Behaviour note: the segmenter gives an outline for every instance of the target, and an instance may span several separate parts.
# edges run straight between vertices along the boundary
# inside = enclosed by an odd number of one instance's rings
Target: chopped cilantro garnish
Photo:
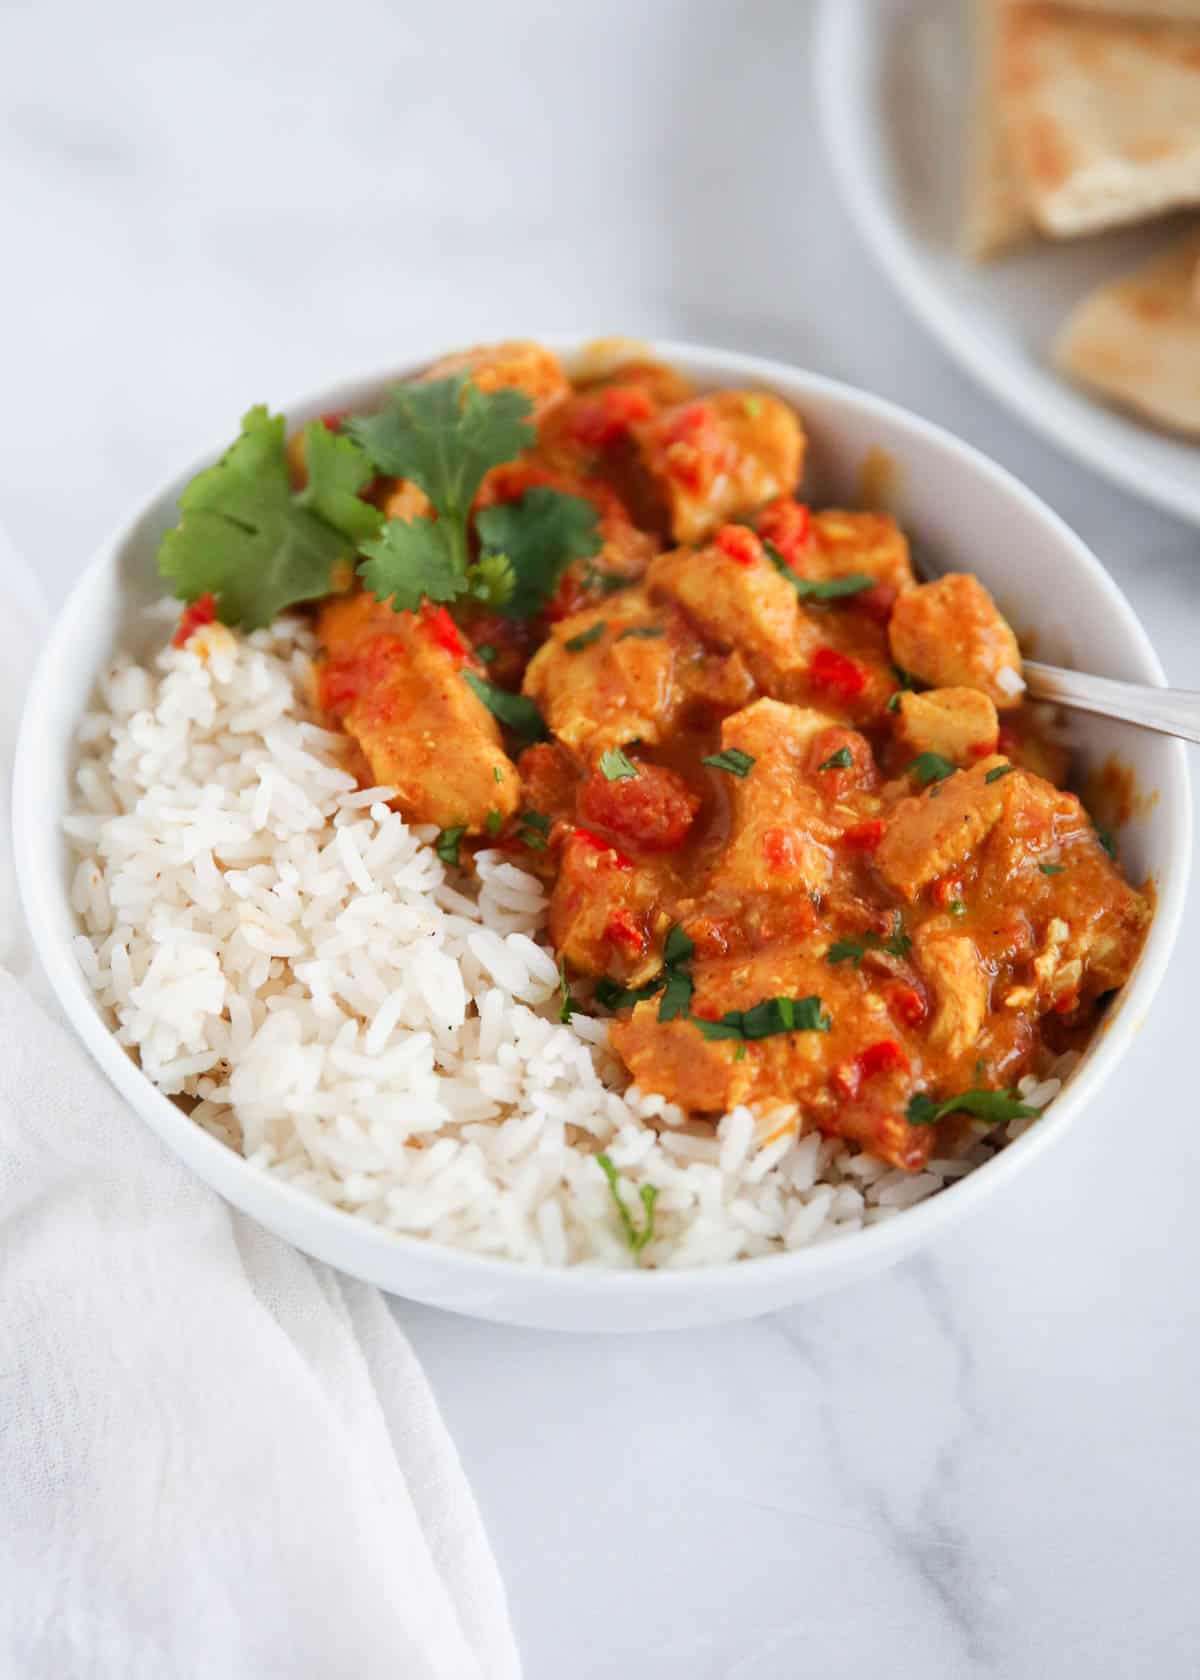
[[[574,653],[583,651],[601,638],[604,634],[607,628],[606,622],[602,620],[580,633],[566,640],[564,644],[567,650]]]
[[[1065,866],[1043,861],[1038,866],[1041,873],[1047,876],[1053,876],[1063,872]]]
[[[506,607],[513,598],[518,584],[512,561],[503,553],[488,552],[481,555],[477,562],[467,569],[467,592],[475,599],[496,610]]]
[[[743,408],[746,415],[752,419],[758,418],[762,410],[762,403],[761,398],[754,396],[746,396],[743,400]]]
[[[607,1154],[601,1153],[596,1156],[596,1160],[606,1178],[612,1198],[615,1203],[628,1246],[634,1255],[638,1257],[653,1237],[657,1191],[654,1186],[642,1184],[639,1194],[645,1216],[640,1229],[636,1227],[618,1187],[618,1174]]]
[[[860,937],[842,939],[831,945],[826,954],[826,961],[833,966],[849,959],[857,969],[868,951],[878,950],[901,959],[907,958],[913,942],[904,929],[902,914],[897,911],[890,935],[886,939],[869,930]]]
[[[483,664],[492,664],[497,657],[497,649],[491,644],[484,643],[477,646],[475,650],[477,656]]]
[[[1114,861],[1118,858],[1115,841],[1110,831],[1097,825],[1095,830],[1098,841],[1102,847]]]
[[[567,976],[565,959],[560,958],[559,965],[560,999],[559,1019],[561,1023],[566,1024],[574,1014],[580,1012],[579,1006],[573,1000]]]
[[[196,475],[179,495],[180,522],[164,535],[158,551],[159,570],[185,602],[211,592],[221,620],[253,630],[268,624],[285,608],[330,594],[338,565],[348,565],[363,534],[379,527],[382,516],[355,495],[371,476],[370,463],[350,439],[336,438],[317,422],[306,428],[305,441],[312,454],[308,485],[298,493],[292,490],[285,450],[286,421],[260,406],[252,409],[242,419],[240,436],[216,464]]]
[[[669,929],[665,942],[663,954],[665,983],[657,1017],[660,1022],[668,1022],[688,1014],[694,989],[691,973],[685,966],[696,952],[694,943],[681,927],[676,924]]]
[[[659,639],[666,633],[661,626],[650,625],[630,626],[619,633],[616,640],[621,641],[628,639]]]
[[[497,784],[501,784],[503,781],[503,772],[498,765],[494,767],[493,774],[494,780]]]
[[[585,590],[598,589],[605,594],[613,593],[625,587],[634,580],[618,574],[606,573],[590,564],[585,567],[581,581]]]
[[[675,924],[670,928],[664,946],[664,962],[669,966],[689,961],[695,952],[695,944],[679,925]]]
[[[629,1007],[652,996],[664,987],[665,975],[660,975],[636,988],[626,988],[607,977],[600,978],[595,984],[595,998],[602,1006],[612,1010]]]
[[[886,710],[891,713],[897,713],[899,710],[901,697],[903,690],[897,689],[889,698],[886,704]]]
[[[543,834],[548,834],[551,827],[551,820],[549,816],[539,811],[531,809],[521,814],[520,822],[524,825],[532,828]]]
[[[548,849],[548,836],[551,826],[551,818],[535,809],[520,813],[516,835],[517,840],[528,848],[537,851]]]
[[[443,828],[436,837],[435,849],[440,859],[449,866],[457,867],[460,861],[459,854],[461,840],[466,831],[465,825]]]
[[[734,1055],[734,1061],[741,1061],[745,1059],[746,1053],[746,1044],[745,1041],[738,1043]]]
[[[489,835],[494,836],[499,833],[503,825],[503,814],[497,809],[493,808],[488,811],[486,819],[486,828]]]
[[[736,748],[730,748],[717,753],[703,757],[701,762],[707,766],[727,772],[740,778],[746,777],[755,762],[755,758]]]
[[[922,786],[929,786],[946,778],[953,774],[958,767],[942,756],[932,752],[923,752],[917,756],[907,768],[907,773],[915,776]]]
[[[1012,772],[1016,768],[1011,763],[996,766],[987,772],[984,779],[986,784],[990,784],[995,782]]]
[[[958,898],[949,902],[947,907],[950,915],[956,918],[962,918],[966,913],[966,906],[964,902]]]
[[[465,668],[461,673],[463,679],[480,700],[501,722],[526,741],[535,741],[545,738],[546,728],[541,713],[533,702],[526,697],[498,687]]]
[[[948,1114],[962,1112],[996,1125],[1019,1117],[1036,1117],[1041,1111],[1024,1103],[1015,1090],[991,1090],[978,1088],[963,1092],[936,1103],[927,1093],[919,1092],[911,1097],[906,1112],[907,1121],[913,1125],[932,1125]]]
[[[892,670],[899,685],[889,698],[886,709],[891,713],[897,713],[900,708],[900,700],[903,692],[912,690],[915,685],[915,680],[912,675],[901,667],[893,665]]]
[[[851,767],[853,763],[853,758],[851,750],[848,746],[843,746],[818,767],[821,772],[838,769],[846,769]]]
[[[831,1025],[831,1018],[817,995],[797,999],[781,996],[766,1000],[748,1010],[728,1012],[715,1022],[693,1017],[694,1023],[706,1040],[736,1039],[750,1041],[795,1031],[829,1032]]]
[[[791,585],[801,599],[821,601],[841,599],[858,593],[874,586],[876,579],[866,574],[850,574],[823,580],[805,578],[795,572],[775,545],[764,538],[763,547],[776,569]]]
[[[599,767],[602,774],[608,781],[636,778],[638,774],[638,767],[618,748],[612,748],[602,754],[599,761]]]
[[[571,560],[595,555],[602,546],[596,506],[590,501],[543,486],[535,486],[517,500],[481,510],[474,521],[484,549],[481,565],[492,555],[505,556],[513,575],[513,589],[499,608],[507,617],[523,619],[534,616],[549,602],[562,573]]]

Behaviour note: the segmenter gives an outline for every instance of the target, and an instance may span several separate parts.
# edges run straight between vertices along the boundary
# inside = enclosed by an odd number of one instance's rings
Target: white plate
[[[878,261],[925,325],[980,382],[1061,447],[1134,493],[1200,523],[1200,447],[1173,438],[1105,406],[1064,381],[1047,364],[1048,348],[1075,300],[1173,238],[1178,224],[1161,223],[1081,240],[1037,243],[984,265],[969,264],[957,251],[968,127],[969,9],[961,0],[823,0],[816,36],[815,73],[819,108],[828,150],[848,209]]]

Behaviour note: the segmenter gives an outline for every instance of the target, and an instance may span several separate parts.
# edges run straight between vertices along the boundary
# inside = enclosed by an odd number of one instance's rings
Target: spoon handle
[[[1067,670],[1026,660],[1022,666],[1029,697],[1116,719],[1200,744],[1200,692],[1155,688]]]

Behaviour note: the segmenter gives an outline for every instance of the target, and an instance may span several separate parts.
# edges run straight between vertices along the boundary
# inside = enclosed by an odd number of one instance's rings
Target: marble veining
[[[16,2],[0,10],[0,199],[4,206],[0,516],[57,601],[115,518],[167,471],[226,435],[244,407],[433,347],[515,330],[626,330],[759,349],[874,388],[953,428],[1013,468],[1084,533],[1133,600],[1175,681],[1197,687],[1198,534],[1112,490],[1023,430],[948,363],[882,283],[842,212],[820,151],[809,88],[810,5],[789,0],[611,0],[602,8],[345,0],[335,11],[212,0],[205,8]],[[542,1336],[396,1306],[433,1380],[477,1491],[506,1577],[530,1680],[799,1680],[1075,1680],[1198,1677],[1200,1229],[1192,1193],[1200,1158],[1191,1052],[1200,966],[1194,913],[1161,1001],[1101,1106],[1024,1181],[914,1261],[852,1290],[749,1325],[633,1340]]]

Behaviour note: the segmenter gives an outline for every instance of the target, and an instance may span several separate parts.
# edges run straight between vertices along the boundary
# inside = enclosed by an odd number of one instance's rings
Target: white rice
[[[159,1089],[190,1107],[194,1120],[260,1168],[390,1231],[533,1264],[688,1267],[797,1249],[893,1216],[979,1165],[1031,1121],[978,1141],[966,1157],[905,1175],[837,1140],[795,1135],[795,1110],[731,1111],[712,1135],[698,1135],[664,1098],[640,1093],[608,1050],[606,1023],[580,1015],[560,1023],[557,965],[546,945],[544,888],[495,850],[479,854],[477,878],[446,869],[431,846],[432,830],[410,828],[388,805],[389,787],[360,790],[344,766],[344,739],[321,726],[306,700],[313,639],[304,623],[286,618],[246,639],[212,625],[145,668],[121,657],[102,676],[97,708],[81,721],[76,805],[65,825],[79,858],[71,895],[83,932],[75,942],[81,969],[119,1038]],[[657,1190],[654,1236],[639,1258],[631,1254],[596,1154],[604,1150],[618,1173],[632,1219],[642,1221],[641,1187]],[[1040,1108],[1058,1092],[1062,1078],[1026,1078],[1021,1093]]]

